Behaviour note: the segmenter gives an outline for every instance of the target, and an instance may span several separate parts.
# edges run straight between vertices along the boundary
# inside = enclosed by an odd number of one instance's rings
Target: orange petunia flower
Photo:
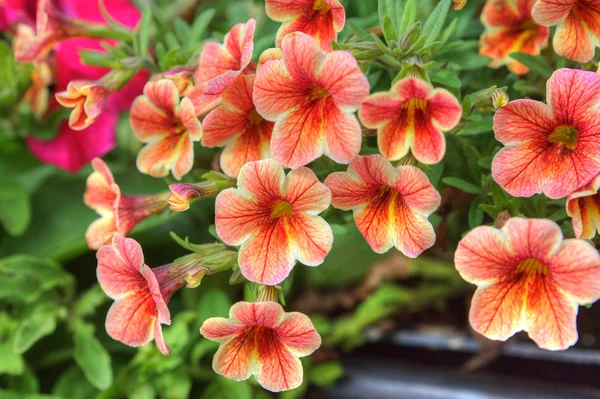
[[[286,313],[277,302],[238,302],[231,307],[229,319],[218,317],[207,319],[199,330],[205,338],[221,344],[213,359],[213,369],[219,374],[236,381],[247,380],[252,374],[261,386],[269,391],[276,392],[293,389],[299,386],[303,379],[303,370],[299,357],[308,356],[321,346],[321,339],[308,316],[297,312]]]
[[[440,162],[445,153],[446,145],[443,131],[447,131],[455,127],[460,120],[462,113],[461,105],[453,95],[446,90],[439,88],[435,89],[425,81],[410,77],[398,81],[389,92],[377,93],[370,96],[364,101],[360,108],[359,115],[362,122],[366,127],[378,130],[378,145],[382,154],[389,160],[397,160],[407,155],[410,149],[415,158],[424,164],[434,164]]]
[[[510,218],[501,229],[485,226],[476,227],[460,241],[455,256],[456,268],[465,280],[478,286],[472,301],[470,313],[470,323],[476,331],[491,339],[504,341],[519,331],[526,331],[539,347],[550,350],[566,349],[577,341],[576,317],[578,305],[594,302],[600,297],[600,256],[593,246],[583,240],[571,239],[564,240],[559,226],[550,220],[536,219]]]
[[[358,154],[361,146],[361,126],[353,114],[369,93],[369,84],[352,55],[345,51],[323,52],[313,37],[297,31],[289,35],[282,41],[282,59],[271,59],[264,62],[258,71],[253,97],[258,113],[267,120],[275,122],[271,144],[272,157],[287,167],[294,168],[307,164],[324,154],[339,163],[347,163]]]
[[[572,225],[576,238],[592,239],[600,229],[600,174],[586,185],[573,193],[567,198],[566,207],[567,214],[572,218]]]
[[[165,177],[171,170],[174,177],[179,180],[191,170],[194,161],[193,142],[201,140],[202,134],[202,126],[196,115],[192,101],[186,97],[180,100],[180,96],[177,86],[172,80],[165,79],[154,82],[148,82],[144,88],[144,94],[135,99],[132,105],[130,117],[131,128],[138,139],[148,144],[139,152],[137,159],[137,166],[140,171],[155,177]]]
[[[205,95],[216,95],[221,94],[241,73],[252,73],[255,67],[251,64],[251,60],[254,47],[254,36],[256,23],[254,19],[250,19],[247,23],[241,23],[234,26],[225,36],[223,45],[213,42],[206,43],[200,56],[199,64],[194,75],[194,80],[196,85],[205,85]]]
[[[151,268],[145,264],[141,246],[135,240],[115,234],[111,241],[111,245],[104,245],[97,252],[98,265],[97,277],[102,290],[115,301],[108,312],[106,320],[106,331],[110,337],[132,347],[137,347],[145,345],[154,339],[157,346],[164,355],[169,355],[171,351],[164,341],[161,324],[171,325],[170,314],[167,304],[174,293],[186,284],[196,286],[207,270],[204,264],[193,256],[180,259],[170,264],[155,268]]]
[[[595,47],[600,46],[600,0],[537,0],[533,8],[532,14],[535,21],[541,25],[550,26],[558,25],[553,38],[553,46],[557,54],[582,63],[588,62],[594,57]]]
[[[282,167],[276,161],[270,159],[248,163],[242,167],[237,180],[238,188],[224,190],[216,198],[216,229],[220,238],[229,245],[241,245],[238,260],[242,274],[249,280],[261,284],[271,285],[280,284],[289,274],[297,260],[308,266],[316,266],[322,263],[331,249],[333,240],[332,230],[326,221],[317,215],[329,207],[331,196],[329,189],[318,180],[314,172],[307,168],[300,168],[290,171],[286,177]]]
[[[305,33],[315,38],[324,51],[332,51],[331,41],[337,41],[337,33],[341,31],[344,27],[345,21],[345,11],[339,0],[290,0],[286,1],[276,0],[266,0],[266,12],[269,17],[274,20],[283,23],[277,32],[276,45],[280,47],[284,37],[288,34],[296,31]]]
[[[492,177],[505,190],[514,196],[528,197],[542,192],[552,199],[566,197],[578,188],[588,183],[600,173],[600,142],[597,138],[600,134],[600,126],[597,122],[600,117],[600,75],[586,71],[566,69],[558,69],[547,82],[547,105],[539,101],[527,100],[510,101],[507,105],[497,110],[494,119],[494,130],[496,139],[506,146],[494,158],[492,165]]]
[[[69,127],[74,130],[82,130],[93,124],[102,113],[107,103],[107,99],[111,92],[110,88],[100,82],[84,80],[75,80],[68,83],[66,91],[60,92],[55,95],[57,102],[65,108],[73,108],[69,118]]]
[[[440,206],[441,197],[421,170],[414,166],[399,166],[395,168],[381,155],[357,156],[350,164],[347,172],[338,172],[330,174],[325,181],[325,185],[330,188],[332,195],[332,206],[344,210],[353,210],[356,225],[374,251],[378,253],[386,253],[393,245],[407,256],[414,258],[435,243],[435,232],[427,217]]]
[[[88,177],[84,197],[84,203],[99,214],[101,218],[93,222],[86,231],[86,240],[90,249],[98,249],[103,245],[109,243],[115,232],[125,236],[138,224],[147,217],[161,213],[166,207],[167,193],[148,195],[123,195],[115,181],[109,168],[101,159],[96,158],[91,161],[94,172]]]
[[[488,66],[492,68],[498,68],[506,64],[509,70],[516,74],[526,74],[529,68],[508,56],[512,53],[517,52],[533,55],[538,55],[542,49],[548,46],[549,31],[547,27],[538,25],[532,18],[531,11],[535,0],[487,0],[481,15],[481,20],[485,28],[479,43],[481,55],[488,56],[493,59]]]
[[[270,154],[269,146],[274,123],[267,121],[257,112],[252,100],[252,93],[255,79],[255,75],[245,75],[238,78],[223,92],[221,105],[206,116],[203,121],[204,133],[202,140],[202,145],[210,148],[218,146],[225,146],[220,158],[220,166],[224,173],[232,177],[237,177],[242,166],[249,162],[269,158]]]

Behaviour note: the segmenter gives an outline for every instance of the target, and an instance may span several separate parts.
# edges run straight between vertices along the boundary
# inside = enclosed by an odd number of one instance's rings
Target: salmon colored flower
[[[329,189],[318,180],[314,172],[307,168],[301,168],[290,171],[286,177],[283,168],[275,161],[270,159],[255,162],[251,162],[242,167],[237,180],[238,188],[225,190],[218,195],[216,201],[216,229],[220,238],[229,245],[241,245],[238,260],[242,274],[249,280],[260,284],[275,285],[283,281],[289,274],[297,260],[308,266],[316,266],[322,263],[331,249],[333,239],[332,230],[326,221],[317,215],[329,207],[331,196]]]
[[[332,206],[342,210],[352,210],[357,227],[373,250],[378,253],[386,253],[393,245],[407,256],[414,258],[433,245],[435,241],[435,232],[428,218],[440,205],[441,197],[430,183],[426,175],[416,166],[399,166],[395,168],[381,155],[357,156],[350,164],[347,172],[334,172],[326,178],[325,185],[330,188],[332,195]]]
[[[168,71],[155,75],[150,79],[153,81],[158,81],[162,79],[168,79],[174,82],[180,95],[180,97],[185,96],[194,85],[193,79],[194,71],[195,70],[182,67],[177,67]]]
[[[139,152],[137,159],[137,166],[140,171],[155,177],[165,177],[171,170],[174,177],[178,180],[192,169],[194,157],[193,150],[193,142],[201,140],[202,134],[202,126],[195,113],[192,101],[185,97],[180,100],[179,92],[175,83],[167,78],[154,82],[149,82],[144,88],[144,95],[137,97],[132,106],[130,117],[131,128],[138,139],[148,144]]]
[[[440,88],[435,89],[425,81],[410,77],[398,81],[389,92],[377,93],[369,96],[361,106],[359,113],[361,120],[366,127],[378,130],[378,145],[382,154],[389,160],[397,160],[407,155],[410,149],[415,158],[424,164],[434,164],[440,162],[445,153],[446,145],[443,133],[455,127],[461,119],[462,109],[456,98],[448,91]]]
[[[564,240],[559,226],[550,220],[536,219],[510,218],[501,229],[485,226],[476,227],[460,241],[455,256],[456,268],[465,280],[478,286],[472,301],[470,313],[470,323],[476,331],[491,339],[504,341],[519,331],[526,331],[536,344],[542,348],[552,350],[566,349],[577,341],[576,317],[578,305],[594,302],[600,297],[600,256],[593,246],[583,240],[571,239]]]
[[[90,249],[97,249],[101,246],[110,242],[112,236],[116,233],[126,236],[134,227],[147,217],[161,213],[166,207],[167,193],[151,195],[123,195],[115,181],[109,168],[100,158],[94,158],[91,163],[94,171],[87,179],[84,201],[86,205],[102,216],[90,225],[86,233],[86,239]]]
[[[538,0],[533,7],[532,15],[536,22],[542,25],[549,26],[558,25],[553,38],[553,46],[557,54],[582,63],[588,62],[594,57],[595,47],[600,46],[600,0]]]
[[[286,1],[276,0],[266,0],[266,12],[269,17],[274,20],[283,23],[277,32],[276,45],[281,46],[282,40],[287,34],[298,31],[305,33],[315,38],[324,51],[332,51],[331,41],[337,41],[337,33],[343,29],[345,22],[345,11],[339,0],[290,0]]]
[[[200,56],[199,64],[194,75],[194,80],[197,85],[206,84],[205,94],[210,95],[216,95],[220,94],[241,74],[247,72],[253,72],[254,68],[251,64],[251,60],[254,47],[254,36],[256,23],[254,19],[250,19],[246,24],[242,23],[235,25],[225,36],[223,45],[211,41],[205,45]]]
[[[98,81],[76,80],[69,83],[67,90],[56,94],[56,100],[64,107],[73,109],[69,118],[69,126],[74,130],[82,130],[94,123],[103,111],[107,103],[107,99],[111,92],[110,88]]]
[[[322,52],[315,39],[303,33],[298,32],[288,35],[282,42],[282,60],[273,59],[265,62],[259,70],[255,84],[253,98],[258,112],[267,120],[275,122],[271,143],[272,157],[287,167],[294,168],[307,164],[324,154],[339,163],[347,163],[359,153],[362,138],[360,125],[353,114],[369,93],[369,84],[352,55],[345,51]]]
[[[526,74],[529,68],[508,56],[512,53],[518,52],[533,55],[540,55],[540,50],[548,46],[549,29],[536,23],[532,18],[531,11],[535,0],[487,0],[480,17],[485,29],[480,39],[480,54],[493,58],[488,67],[497,68],[506,64],[509,70],[516,74]]]
[[[593,72],[567,69],[558,69],[547,82],[547,105],[539,101],[527,100],[511,101],[496,112],[494,119],[494,130],[496,139],[506,146],[494,158],[492,165],[492,177],[505,190],[513,196],[528,197],[542,192],[552,199],[565,197],[586,184],[600,173],[600,142],[598,138],[600,134],[600,126],[597,122],[600,117],[600,76]]]
[[[135,240],[114,234],[111,245],[104,245],[97,252],[98,265],[97,277],[103,291],[115,301],[108,312],[106,320],[106,330],[110,337],[132,347],[144,346],[154,339],[157,346],[164,355],[169,355],[171,351],[165,342],[162,333],[161,324],[171,325],[170,314],[167,305],[172,295],[189,280],[195,286],[207,269],[199,260],[189,256],[170,264],[152,269],[145,264],[141,246]]]
[[[32,62],[40,60],[46,57],[56,43],[71,37],[88,36],[88,23],[73,18],[61,12],[54,3],[54,0],[39,0],[37,8],[35,33],[30,27],[21,24],[17,29],[17,37],[14,43],[15,59],[20,62]]]
[[[592,239],[600,229],[600,195],[598,192],[600,189],[600,174],[586,185],[573,193],[567,198],[566,207],[567,214],[572,218],[572,225],[576,238]]]
[[[231,307],[229,319],[217,317],[206,320],[199,331],[207,339],[221,344],[213,359],[213,368],[218,374],[236,381],[246,380],[253,375],[261,386],[269,391],[276,392],[293,389],[299,386],[303,379],[303,370],[299,357],[308,356],[321,346],[321,339],[308,316],[297,312],[286,313],[277,302],[238,302]]]
[[[245,75],[238,78],[223,92],[221,105],[206,116],[203,121],[204,133],[201,144],[206,147],[225,146],[220,158],[220,166],[224,173],[232,177],[237,177],[242,166],[249,162],[269,158],[270,154],[269,146],[274,123],[266,121],[256,110],[252,100],[252,94],[256,75]]]

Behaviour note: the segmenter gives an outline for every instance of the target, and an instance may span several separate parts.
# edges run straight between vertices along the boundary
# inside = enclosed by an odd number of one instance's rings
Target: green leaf
[[[400,25],[398,28],[398,34],[400,38],[416,21],[417,9],[416,0],[408,0],[405,5],[402,14]]]
[[[73,336],[75,344],[74,359],[83,372],[87,380],[95,387],[101,390],[105,390],[112,385],[113,375],[110,356],[95,336],[93,326],[82,322],[77,322],[73,329]]]
[[[186,399],[190,397],[190,392],[192,385],[192,380],[186,372],[185,368],[181,367],[180,369],[176,369],[170,372],[161,374],[154,382],[161,398],[176,399]]]
[[[442,179],[443,183],[449,186],[455,187],[459,189],[468,193],[477,194],[481,194],[482,192],[481,188],[473,184],[458,178],[452,177],[446,177]]]
[[[221,388],[223,394],[226,399],[252,399],[252,391],[251,387],[247,381],[233,381],[221,376],[219,376],[215,379]]]
[[[354,34],[362,40],[368,42],[372,41],[372,39],[370,35],[356,24],[353,20],[348,20],[347,19],[346,24],[351,30]]]
[[[471,203],[469,210],[468,217],[469,227],[474,228],[481,225],[483,221],[484,217],[483,211],[479,207],[482,201],[482,197],[476,197]]]
[[[139,55],[146,58],[149,47],[150,39],[150,26],[152,19],[152,7],[144,7],[143,10],[141,19],[139,23]]]
[[[80,317],[84,317],[92,315],[97,308],[110,300],[110,299],[103,291],[97,283],[81,295],[77,301],[74,306],[74,311],[76,315]]]
[[[189,38],[191,31],[191,29],[189,25],[182,19],[178,17],[173,22],[174,31],[180,43],[186,43]]]
[[[567,218],[568,216],[565,209],[560,209],[549,216],[548,219],[552,220],[556,222],[559,222]]]
[[[454,71],[447,69],[435,69],[428,72],[429,76],[432,82],[434,82],[442,84],[452,88],[461,88],[462,84],[461,80]]]
[[[218,289],[211,289],[204,291],[199,300],[197,311],[197,323],[201,324],[210,317],[227,317],[230,308],[232,304],[229,297],[225,291]]]
[[[526,66],[534,73],[546,79],[550,78],[553,72],[553,68],[549,66],[544,58],[540,56],[533,56],[528,54],[520,53],[510,53],[509,57],[516,60],[520,62]]]
[[[461,135],[476,135],[493,131],[493,116],[484,116],[482,119],[474,121],[470,121],[466,123],[465,127],[458,133]]]
[[[77,399],[84,399],[96,397],[98,390],[91,385],[86,379],[81,370],[81,369],[74,365],[64,371],[55,384],[52,390],[52,394],[62,398]]]
[[[425,44],[426,46],[435,42],[443,27],[447,16],[449,11],[452,0],[441,0],[432,12],[429,17],[425,23],[422,32],[428,35]]]
[[[397,41],[398,39],[398,35],[396,29],[392,20],[390,16],[386,15],[384,18],[383,26],[383,30],[384,36],[387,42],[393,41]]]
[[[318,386],[324,387],[328,387],[333,385],[337,380],[343,376],[344,371],[341,363],[333,361],[317,364],[311,368],[309,378],[311,382]]]
[[[25,369],[25,364],[21,355],[14,353],[10,342],[0,342],[0,374],[19,375],[23,373]]]
[[[25,353],[32,345],[45,336],[50,334],[55,330],[57,318],[66,312],[65,308],[59,307],[53,303],[41,303],[30,311],[23,319],[15,332],[13,343],[13,351],[18,354]]]
[[[26,189],[19,181],[13,178],[0,177],[0,222],[8,233],[13,236],[17,236],[22,234],[26,231],[31,219],[31,208],[30,199]]]
[[[200,41],[205,35],[208,27],[210,23],[214,17],[216,13],[216,9],[207,9],[200,14],[194,21],[191,28],[187,42],[188,46],[194,46],[198,45]]]

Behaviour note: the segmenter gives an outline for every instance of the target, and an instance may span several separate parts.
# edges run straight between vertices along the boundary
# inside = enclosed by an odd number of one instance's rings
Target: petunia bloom
[[[254,37],[256,22],[253,18],[246,23],[241,23],[234,26],[225,36],[223,45],[212,42],[206,43],[200,56],[199,64],[194,75],[194,80],[197,85],[206,85],[205,92],[206,95],[220,95],[239,75],[248,71],[252,72],[255,66],[251,65],[251,60],[254,47]]]
[[[470,323],[476,331],[491,339],[504,341],[519,331],[526,331],[532,340],[542,348],[552,350],[566,349],[577,341],[576,317],[578,306],[596,301],[600,296],[600,256],[593,246],[583,240],[571,239],[564,240],[559,226],[550,220],[536,219],[510,218],[501,229],[485,226],[476,227],[460,241],[455,256],[456,269],[465,280],[478,286],[471,304]]]
[[[510,71],[516,74],[526,74],[529,69],[521,63],[509,57],[511,53],[519,52],[534,55],[540,54],[540,50],[548,46],[549,29],[536,23],[532,18],[531,11],[535,0],[488,0],[482,11],[481,20],[486,29],[480,38],[479,46],[481,55],[492,57],[489,67],[498,68],[506,64]]]
[[[210,180],[198,183],[182,183],[172,184],[169,186],[171,193],[167,200],[172,211],[182,212],[188,210],[190,206],[190,202],[194,199],[211,197],[217,194],[224,189],[234,185],[234,180],[222,180],[218,181]]]
[[[165,177],[171,170],[174,177],[179,180],[191,170],[194,161],[193,142],[201,140],[202,134],[202,125],[196,116],[192,102],[186,97],[180,100],[180,94],[175,83],[167,78],[154,82],[148,82],[144,88],[144,95],[137,97],[132,106],[130,117],[130,125],[136,137],[143,142],[148,143],[139,153],[137,159],[138,169],[143,173],[156,177]]]
[[[252,94],[256,75],[245,75],[238,78],[223,92],[221,105],[206,116],[203,122],[204,132],[201,144],[206,147],[224,146],[220,159],[220,166],[224,173],[232,177],[237,177],[242,166],[249,162],[269,158],[270,154],[269,146],[274,123],[266,121],[256,110],[252,100]]]
[[[332,195],[332,206],[342,210],[352,210],[357,227],[373,250],[378,253],[385,253],[393,246],[409,257],[415,258],[435,243],[435,232],[427,217],[439,207],[441,200],[440,195],[430,183],[426,175],[416,166],[399,166],[395,168],[381,155],[357,156],[350,164],[347,172],[334,172],[326,178],[325,185],[330,188]]]
[[[90,225],[86,233],[86,240],[90,249],[97,249],[101,246],[110,242],[112,236],[116,233],[125,236],[140,222],[150,216],[158,214],[166,209],[167,193],[148,195],[123,195],[115,181],[109,168],[101,159],[96,158],[91,161],[94,171],[87,179],[84,201],[86,205],[97,212],[101,217]]]
[[[567,215],[572,218],[572,227],[577,238],[592,239],[600,229],[600,195],[598,191],[600,190],[600,174],[586,185],[573,193],[567,198],[566,207]]]
[[[115,302],[108,311],[105,327],[110,337],[132,347],[144,346],[153,339],[161,352],[165,355],[169,355],[171,351],[165,342],[162,333],[161,324],[171,325],[170,314],[167,305],[172,295],[189,280],[195,286],[207,269],[199,260],[187,257],[170,264],[152,269],[145,264],[141,246],[135,240],[115,234],[110,245],[104,245],[97,252],[98,265],[97,277],[102,290]]]
[[[382,154],[389,160],[397,160],[407,155],[410,149],[415,158],[424,164],[434,164],[440,162],[445,153],[446,144],[443,132],[454,128],[458,123],[462,115],[462,108],[456,98],[448,91],[440,88],[435,89],[425,81],[410,77],[398,81],[389,92],[377,93],[369,96],[361,106],[359,113],[361,120],[366,127],[378,130],[378,145]]]
[[[600,46],[600,0],[595,0],[537,0],[533,8],[532,14],[535,21],[541,25],[550,26],[558,25],[553,38],[553,46],[557,54],[578,62],[584,63],[590,61],[594,57],[595,47]]]
[[[67,85],[67,90],[56,94],[56,100],[64,107],[69,108],[73,108],[69,118],[69,126],[74,130],[82,130],[94,123],[103,111],[106,105],[108,97],[111,92],[110,88],[100,82],[83,80],[74,80]]]
[[[322,52],[315,39],[303,33],[297,32],[289,35],[282,41],[282,60],[272,59],[267,61],[260,67],[254,88],[253,98],[258,113],[267,120],[275,122],[271,143],[271,151],[273,158],[287,167],[294,168],[307,164],[324,154],[339,163],[347,163],[359,153],[362,137],[360,124],[353,114],[369,93],[369,84],[352,55],[345,51]]]
[[[566,69],[558,69],[547,82],[547,105],[539,101],[527,100],[511,101],[496,112],[494,119],[494,130],[496,139],[506,146],[495,155],[492,165],[492,177],[505,190],[513,196],[528,197],[542,192],[552,199],[565,197],[586,184],[600,173],[600,142],[597,138],[600,133],[600,126],[597,122],[600,117],[600,75],[586,71]]]
[[[276,392],[293,389],[299,386],[303,379],[303,370],[299,357],[308,356],[321,346],[321,339],[307,315],[296,312],[286,313],[277,302],[238,302],[231,307],[229,319],[217,317],[206,320],[199,331],[207,339],[221,343],[213,359],[213,369],[219,374],[236,381],[246,380],[253,375],[261,386],[269,391]]]
[[[186,95],[189,91],[194,85],[193,78],[194,70],[183,67],[177,67],[159,74],[155,75],[150,79],[153,81],[157,81],[163,79],[167,79],[172,81],[175,85],[181,97]]]
[[[220,238],[229,245],[240,245],[238,261],[242,274],[249,280],[260,284],[275,285],[283,281],[289,274],[297,260],[308,266],[316,266],[322,263],[331,249],[333,240],[332,230],[326,221],[317,215],[329,207],[331,196],[329,189],[321,183],[310,169],[302,167],[291,171],[286,176],[281,165],[271,159],[248,163],[242,167],[237,180],[238,188],[224,190],[216,198],[216,229]]]
[[[277,33],[276,42],[277,46],[281,46],[283,39],[287,34],[298,31],[305,33],[315,38],[322,48],[326,51],[332,51],[331,41],[337,41],[337,33],[343,29],[345,22],[345,11],[339,0],[290,0],[286,1],[274,0],[266,0],[266,12],[269,17],[274,20],[282,23]]]

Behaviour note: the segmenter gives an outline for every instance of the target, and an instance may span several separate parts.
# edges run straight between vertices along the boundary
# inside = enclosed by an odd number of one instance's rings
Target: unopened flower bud
[[[491,101],[494,108],[496,109],[500,108],[504,106],[508,103],[509,99],[509,98],[506,92],[499,88],[493,90],[493,91],[489,93],[489,97]]]

